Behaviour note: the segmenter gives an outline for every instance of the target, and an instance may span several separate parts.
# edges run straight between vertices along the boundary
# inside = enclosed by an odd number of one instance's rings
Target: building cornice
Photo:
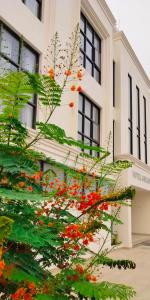
[[[115,27],[116,25],[116,20],[110,9],[105,0],[97,0],[102,9],[107,17],[107,18],[111,24],[111,25]]]
[[[143,67],[134,51],[129,42],[126,36],[123,31],[119,31],[115,33],[114,34],[114,41],[116,41],[120,40],[123,44],[131,57],[139,71],[144,80],[150,90],[150,80],[146,72]]]
[[[134,166],[135,166],[141,169],[149,174],[150,174],[150,166],[146,164],[132,155],[130,154],[121,154],[123,155],[118,155],[114,158],[117,160],[127,160],[132,162]]]

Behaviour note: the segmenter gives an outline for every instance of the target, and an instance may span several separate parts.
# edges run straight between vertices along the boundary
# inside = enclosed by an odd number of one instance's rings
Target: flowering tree
[[[121,223],[116,214],[111,215],[111,206],[115,207],[118,212],[120,205],[126,205],[125,200],[133,197],[134,191],[130,187],[123,190],[116,189],[116,180],[109,179],[123,169],[130,167],[130,163],[126,161],[118,161],[114,163],[105,163],[109,153],[102,148],[89,146],[67,137],[63,129],[50,122],[50,118],[57,107],[61,105],[61,97],[68,85],[72,92],[80,92],[82,88],[73,80],[81,80],[83,75],[82,70],[77,65],[78,29],[72,35],[66,48],[62,50],[57,33],[52,43],[49,52],[53,60],[43,74],[34,74],[22,72],[10,72],[0,77],[0,97],[2,104],[0,119],[0,251],[0,283],[1,299],[31,300],[84,299],[130,299],[134,294],[133,289],[122,285],[105,282],[96,282],[95,268],[100,265],[106,265],[110,267],[126,268],[135,269],[135,264],[130,260],[112,260],[107,256],[108,250],[104,248],[107,236],[111,233],[108,222]],[[59,163],[34,150],[34,145],[42,138],[53,140],[59,143],[78,147],[81,151],[77,158],[74,168],[70,168],[65,164]],[[36,123],[37,133],[33,139],[28,136],[28,132],[20,120],[20,111],[28,102],[34,94],[37,94],[41,105],[46,107],[48,112],[45,122]],[[66,180],[60,180],[53,170],[54,166],[64,171]],[[99,238],[101,243],[98,252],[91,250],[90,245],[97,242]],[[93,150],[100,154],[96,157],[91,157],[82,150]],[[49,168],[45,171],[41,171],[39,161],[49,164]],[[109,192],[103,193],[103,187],[110,181]],[[78,167],[78,161],[88,163],[88,167]],[[98,234],[102,230],[106,232],[105,237],[101,238]],[[74,101],[67,104],[73,109]],[[86,254],[90,254],[90,260],[86,260]]]

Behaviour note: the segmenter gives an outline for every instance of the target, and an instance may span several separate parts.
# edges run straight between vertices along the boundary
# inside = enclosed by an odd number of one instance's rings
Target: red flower
[[[77,77],[80,81],[82,79],[83,75],[81,71],[78,71],[77,73]]]
[[[75,91],[76,90],[76,86],[74,85],[71,86],[71,91]]]
[[[66,70],[65,73],[66,76],[70,76],[72,74],[71,70]]]
[[[86,240],[83,240],[83,244],[87,246],[89,244],[89,240],[88,239],[84,239]]]
[[[18,185],[21,189],[22,188],[25,186],[25,182],[19,182]]]
[[[69,105],[70,108],[73,108],[74,106],[74,102],[70,102]]]
[[[27,190],[28,188],[28,191],[33,191],[33,187],[32,186],[28,186]]]
[[[81,265],[77,265],[76,267],[76,271],[80,274],[83,274],[84,270],[82,266]]]
[[[80,250],[80,246],[78,245],[76,245],[72,248],[76,251],[79,251]]]
[[[82,90],[81,86],[78,86],[77,90],[78,92],[82,92]]]

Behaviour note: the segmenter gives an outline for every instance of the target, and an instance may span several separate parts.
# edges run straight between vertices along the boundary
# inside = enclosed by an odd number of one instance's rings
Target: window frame
[[[35,54],[36,60],[36,65],[35,72],[38,72],[39,68],[39,54],[29,45],[26,42],[22,41],[21,37],[20,37],[12,30],[0,20],[0,56],[12,65],[18,70],[20,71],[21,70],[25,72],[27,71],[25,69],[21,67],[21,55],[23,47],[24,46],[28,48],[31,52]],[[19,42],[18,62],[18,63],[15,62],[4,53],[1,50],[2,31],[2,30],[4,29],[5,30]],[[34,95],[33,102],[30,102],[30,100],[27,104],[32,107],[33,111],[32,120],[32,128],[35,129],[36,120],[37,104],[37,95]]]
[[[133,118],[132,105],[132,78],[130,74],[128,74],[128,96],[129,94],[128,104],[130,109],[130,113],[128,115],[128,132],[130,136],[130,145],[129,143],[130,154],[133,155],[133,123],[132,116]]]
[[[37,16],[33,14],[29,7],[26,5],[26,0],[22,0],[22,1],[31,12],[31,13],[41,21],[42,15],[42,0],[35,0],[38,4],[39,5],[38,10],[38,15]]]
[[[148,163],[147,154],[147,101],[145,97],[143,95],[143,99],[144,103],[143,101],[144,105],[144,143],[145,157],[145,161],[146,165]]]
[[[113,120],[113,135],[112,139],[113,147],[113,163],[115,160],[115,120]]]
[[[82,112],[79,107],[78,105],[78,116],[81,115],[82,117],[82,131],[79,130],[79,126],[78,128],[78,135],[80,135],[81,139],[81,141],[85,143],[84,140],[85,139],[89,140],[90,145],[91,147],[94,142],[95,146],[98,146],[99,148],[100,144],[100,113],[101,109],[94,103],[85,95],[82,93],[80,93],[79,96],[80,98],[80,94],[83,100]],[[86,118],[90,123],[90,133],[89,135],[85,134],[85,122]],[[98,139],[97,141],[94,137],[93,139],[93,126],[94,124],[98,126]],[[89,102],[91,106],[90,111],[90,118],[85,112],[85,102],[87,101]],[[97,111],[98,115],[98,120],[97,122],[93,120],[93,109],[94,107]],[[90,150],[90,155],[92,155],[92,150]],[[77,124],[79,125],[79,123]]]
[[[116,63],[113,59],[113,107],[115,107],[115,102],[116,92],[115,94],[116,90],[115,92],[116,79],[115,76],[116,78]]]
[[[102,66],[101,62],[102,54],[102,40],[93,27],[82,12],[81,11],[80,20],[80,25],[81,23],[81,19],[84,20],[84,32],[81,28],[81,25],[80,28],[80,36],[82,35],[84,39],[84,48],[83,50],[80,46],[80,53],[83,57],[83,66],[87,71],[86,66],[86,61],[88,60],[90,63],[92,67],[92,72],[88,74],[90,74],[100,85],[101,83],[101,70]],[[99,55],[100,61],[99,65],[96,64],[95,57],[95,52],[96,48],[94,44],[95,37],[99,42]],[[89,57],[87,53],[87,45],[86,47],[87,42],[89,43],[92,49],[92,58]],[[92,42],[87,35],[87,27],[91,28],[92,36]],[[94,75],[94,71],[96,70],[98,72],[99,76],[99,80],[96,79]]]
[[[137,113],[137,122],[136,126],[137,134],[137,145],[138,155],[138,159],[141,159],[141,130],[140,126],[141,128],[140,123],[141,123],[140,118],[140,91],[138,86],[136,86],[136,97]]]

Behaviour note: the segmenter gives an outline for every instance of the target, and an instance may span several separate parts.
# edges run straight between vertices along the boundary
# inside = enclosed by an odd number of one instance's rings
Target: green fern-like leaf
[[[5,216],[1,216],[0,219],[0,243],[1,243],[8,237],[11,232],[12,228],[13,220]]]
[[[96,283],[96,284],[89,282],[84,281],[80,282],[77,282],[73,284],[73,286],[75,289],[75,291],[79,293],[83,296],[89,298],[87,299],[100,300],[112,299],[115,300],[127,300],[132,298],[135,294],[134,290],[131,288],[124,285],[111,283],[107,282]]]

